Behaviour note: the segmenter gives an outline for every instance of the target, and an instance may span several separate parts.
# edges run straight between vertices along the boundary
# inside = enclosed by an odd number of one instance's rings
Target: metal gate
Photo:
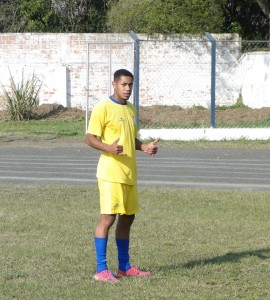
[[[87,45],[87,66],[86,87],[87,91],[86,108],[86,133],[89,120],[89,112],[97,102],[104,99],[108,96],[112,94],[112,88],[113,74],[116,70],[124,68],[130,71],[134,74],[134,78],[136,79],[135,74],[135,59],[134,42],[89,42]],[[135,105],[134,91],[130,100]]]

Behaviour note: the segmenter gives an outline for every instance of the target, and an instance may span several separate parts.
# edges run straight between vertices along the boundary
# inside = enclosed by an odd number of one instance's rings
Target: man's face
[[[114,94],[113,97],[118,101],[122,103],[124,103],[130,98],[132,91],[133,85],[133,81],[132,77],[126,76],[121,76],[119,80],[117,81],[113,81]]]

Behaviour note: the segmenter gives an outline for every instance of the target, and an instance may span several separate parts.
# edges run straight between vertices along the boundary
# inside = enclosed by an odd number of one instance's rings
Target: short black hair
[[[134,78],[133,74],[129,71],[125,69],[120,69],[116,71],[115,70],[114,77],[114,81],[118,81],[122,76],[127,76],[132,78],[132,79]]]

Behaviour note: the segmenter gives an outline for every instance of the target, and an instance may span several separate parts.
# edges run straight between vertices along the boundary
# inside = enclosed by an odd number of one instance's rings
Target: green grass
[[[51,135],[64,138],[67,137],[83,137],[85,133],[85,125],[84,120],[69,120],[71,121],[63,120],[33,120],[29,121],[0,121],[0,131],[4,133],[18,134],[23,135]]]
[[[31,121],[0,121],[0,130],[1,134],[0,139],[0,144],[8,145],[11,141],[30,142],[33,144],[37,142],[40,146],[45,141],[58,145],[63,141],[74,141],[76,140],[82,143],[85,135],[85,120],[73,120],[69,121],[57,120],[42,120],[37,121],[33,120]],[[242,140],[230,141],[177,141],[160,141],[158,145],[169,147],[226,147],[237,148],[241,147],[248,148],[253,148],[270,149],[270,145],[269,141],[259,140],[252,141],[241,139]]]
[[[269,128],[270,126],[270,118],[269,116],[265,118],[260,120],[252,121],[244,121],[238,120],[226,121],[219,121],[217,117],[215,125],[216,128]],[[171,123],[165,124],[165,125],[161,123],[141,124],[141,128],[143,129],[164,128],[178,128],[182,129],[207,128],[211,127],[211,125],[210,121],[208,122],[193,121],[191,119],[190,123],[181,123],[181,121],[177,123]]]
[[[130,254],[134,263],[153,272],[152,278],[123,278],[120,285],[111,285],[93,282],[92,277],[95,270],[95,257],[92,239],[92,232],[98,217],[98,192],[96,187],[0,185],[1,195],[1,299],[186,299],[270,299],[269,279],[270,257],[269,235],[270,193],[260,192],[217,191],[153,188],[141,188],[139,192],[141,211],[138,215],[133,226]],[[112,228],[110,236],[108,250],[108,263],[112,270],[117,269],[116,252]]]
[[[230,141],[232,140],[226,141],[227,140],[219,141],[208,141],[204,140],[196,141],[170,141],[160,140],[158,144],[159,146],[166,147],[176,148],[177,147],[184,148],[182,147],[203,148],[231,148],[235,149],[239,148],[244,149],[270,149],[270,145],[269,140],[256,140],[238,139],[240,140]],[[149,141],[150,143],[150,140],[146,140],[145,142]]]
[[[225,123],[227,122],[217,121],[216,124],[216,128],[269,128],[270,126],[270,116],[267,117],[261,120],[253,121],[233,121],[232,123],[232,121]]]
[[[21,137],[45,136],[52,138],[82,138],[85,133],[85,120],[84,118],[77,120],[46,120],[14,121],[6,121],[0,120],[0,130],[3,135],[17,135]],[[191,118],[190,122],[181,123],[181,120],[177,121],[166,122],[166,124],[161,122],[141,123],[140,126],[141,129],[158,128],[180,128],[184,129],[193,128],[210,128],[210,120],[206,122],[198,120],[192,120]],[[270,128],[270,117],[268,116],[256,121],[230,120],[224,122],[216,118],[216,128]],[[229,107],[228,110],[232,110]]]

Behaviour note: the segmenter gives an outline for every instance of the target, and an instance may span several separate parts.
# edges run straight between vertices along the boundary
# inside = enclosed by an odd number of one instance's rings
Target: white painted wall
[[[96,34],[88,33],[84,34],[62,33],[53,34],[47,33],[1,33],[0,38],[0,81],[5,85],[9,84],[9,70],[18,80],[23,68],[26,73],[36,72],[44,82],[41,93],[41,103],[58,103],[63,105],[85,109],[87,92],[86,81],[87,42],[133,42],[129,34]],[[182,107],[204,106],[202,107],[210,107],[210,58],[211,44],[203,37],[190,36],[186,37],[173,36],[165,39],[161,35],[154,40],[145,35],[139,35],[141,42],[140,59],[140,105],[178,105]],[[233,105],[241,93],[245,104],[253,108],[270,107],[270,73],[269,68],[270,52],[256,53],[249,53],[241,57],[240,48],[241,39],[236,35],[214,35],[217,39],[217,64],[216,101],[217,105]],[[122,66],[132,70],[133,66],[132,55],[132,50],[115,46],[111,54],[105,46],[96,45],[91,48],[90,55],[89,108],[109,93],[109,89],[104,82],[109,83],[109,73]],[[109,69],[109,60],[110,54],[113,62]]]
[[[253,52],[255,53],[246,54],[241,57],[240,62],[241,93],[243,97],[244,104],[252,108],[256,108],[269,107],[270,105],[270,52]]]
[[[152,40],[145,36],[140,36],[141,40],[141,79],[140,86],[141,92],[140,103],[143,105],[179,105],[184,108],[196,106],[210,107],[211,73],[211,43],[204,37],[193,36],[168,38],[165,40],[160,39]],[[216,63],[216,101],[217,105],[233,105],[239,97],[239,91],[240,79],[238,71],[239,66],[238,61],[241,55],[240,50],[240,39],[238,35],[224,34],[222,35],[214,35],[217,40]]]
[[[42,84],[41,91],[41,104],[46,103],[55,103],[63,105],[65,108],[67,105],[67,70],[65,66],[53,65],[54,64],[42,65],[37,65],[11,64],[13,65],[5,66],[1,67],[1,82],[7,89],[10,85],[10,81],[11,75],[17,84],[23,82],[25,83],[32,78],[34,73],[38,78]]]

